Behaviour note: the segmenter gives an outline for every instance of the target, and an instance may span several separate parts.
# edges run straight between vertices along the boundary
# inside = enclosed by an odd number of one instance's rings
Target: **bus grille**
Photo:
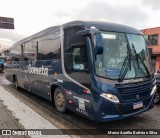
[[[151,80],[149,81],[136,83],[134,84],[130,84],[116,85],[116,87],[119,92],[122,102],[131,102],[139,99],[143,99],[149,97],[151,90],[152,86],[152,82]]]

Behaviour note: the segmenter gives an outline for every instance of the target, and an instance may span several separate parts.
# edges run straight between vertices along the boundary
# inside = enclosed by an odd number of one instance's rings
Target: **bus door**
[[[80,27],[73,27],[71,28],[67,28],[64,33],[64,42],[64,50],[65,50],[64,54],[66,55],[65,52],[68,53],[68,57],[65,57],[64,60],[65,69],[67,74],[70,78],[72,86],[73,98],[74,110],[87,117],[92,117],[92,108],[91,97],[90,88],[91,82],[89,65],[88,58],[88,54],[89,54],[87,45],[86,38],[82,36],[76,35],[76,31],[79,31],[83,29]]]

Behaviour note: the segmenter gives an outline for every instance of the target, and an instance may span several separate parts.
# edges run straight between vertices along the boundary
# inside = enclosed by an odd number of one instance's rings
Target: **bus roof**
[[[77,25],[77,24],[82,25],[83,25],[88,29],[90,29],[92,26],[97,28],[98,29],[102,31],[106,31],[119,32],[129,33],[136,34],[141,34],[142,36],[142,32],[132,27],[128,26],[115,23],[108,22],[96,21],[85,21],[87,22],[83,21],[74,21],[64,24],[64,26]]]
[[[71,26],[74,25],[81,25],[85,26],[86,29],[90,29],[93,26],[102,31],[106,31],[119,32],[129,33],[136,34],[142,34],[142,32],[132,27],[131,27],[124,25],[114,23],[98,21],[71,21],[73,22],[69,22],[63,25],[65,27]],[[50,27],[37,33],[22,40],[14,44],[14,46],[19,45],[25,42],[30,41],[34,39],[38,39],[39,37],[44,36],[49,33],[58,31],[59,29],[60,31],[60,26],[61,25],[57,26]]]
[[[25,42],[31,41],[32,40],[37,39],[42,36],[44,36],[52,32],[58,31],[60,28],[60,26],[53,26],[51,27],[50,27],[39,32],[33,35],[23,39],[15,43],[14,46],[19,45],[20,45]]]

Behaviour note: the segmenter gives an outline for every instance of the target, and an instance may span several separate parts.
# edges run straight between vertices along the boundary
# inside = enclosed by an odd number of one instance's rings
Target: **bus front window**
[[[143,36],[139,35],[121,33],[113,32],[107,32],[101,31],[104,45],[103,50],[103,54],[96,54],[95,65],[96,74],[101,77],[103,77],[111,79],[122,79],[121,76],[124,76],[123,80],[124,79],[129,79],[136,78],[145,77],[150,75],[151,71],[150,61],[148,51],[146,51],[146,48]]]

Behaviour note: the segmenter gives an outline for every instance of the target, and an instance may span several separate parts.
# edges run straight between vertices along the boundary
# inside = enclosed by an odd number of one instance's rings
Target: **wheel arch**
[[[14,74],[13,73],[13,77],[12,80],[13,78],[13,83],[14,83],[17,76]]]
[[[58,88],[59,87],[64,93],[65,95],[65,90],[61,84],[57,83],[56,84],[52,84],[51,87],[51,100],[53,103],[54,99],[54,93],[57,87]]]

